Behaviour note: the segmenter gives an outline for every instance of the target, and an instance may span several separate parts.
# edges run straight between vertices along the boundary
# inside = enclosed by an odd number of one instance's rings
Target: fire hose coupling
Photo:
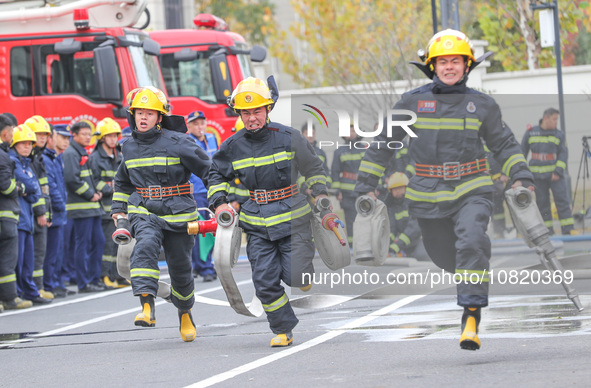
[[[232,226],[234,224],[236,217],[236,213],[232,210],[227,210],[227,209],[220,211],[216,216],[209,208],[199,208],[198,211],[206,211],[210,213],[210,220],[200,220],[187,223],[187,234],[192,235],[211,233],[215,236],[218,225],[225,228]]]
[[[336,214],[331,211],[331,205],[330,200],[326,197],[322,197],[317,199],[316,203],[316,207],[319,212],[322,219],[322,225],[325,229],[333,232],[339,241],[342,246],[346,246],[347,242],[339,231],[339,225],[342,229],[345,227],[344,223],[340,220]]]
[[[364,217],[369,216],[374,213],[376,205],[375,200],[369,196],[364,195],[359,197],[358,197],[355,203],[355,206],[357,213]]]
[[[130,231],[130,222],[126,217],[119,215],[117,219],[115,232],[112,234],[112,238],[115,243],[119,245],[125,245],[130,243],[132,239]]]

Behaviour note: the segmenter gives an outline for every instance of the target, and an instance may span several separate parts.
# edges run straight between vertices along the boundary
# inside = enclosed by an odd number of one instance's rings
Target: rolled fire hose
[[[390,230],[389,219],[386,205],[383,202],[364,195],[359,197],[356,201],[355,206],[357,211],[357,215],[353,227],[353,234],[354,238],[353,249],[353,253],[357,264],[371,266],[381,266],[385,261],[388,254],[390,234]]]
[[[351,257],[349,245],[345,239],[346,233],[340,221],[336,215],[330,211],[330,200],[327,198],[319,198],[315,207],[320,211],[314,212],[311,222],[315,245],[322,260],[329,269],[336,270],[346,267],[351,264]]]
[[[215,270],[225,292],[231,307],[239,314],[247,316],[258,317],[263,314],[263,308],[259,299],[254,294],[251,302],[247,307],[233,276],[232,269],[236,263],[239,257],[242,233],[242,229],[238,225],[238,215],[230,210],[221,211],[216,217],[206,221],[200,221],[188,223],[188,234],[209,233],[214,233],[216,237],[213,253]],[[198,210],[206,210],[213,214],[209,209],[201,208]]]

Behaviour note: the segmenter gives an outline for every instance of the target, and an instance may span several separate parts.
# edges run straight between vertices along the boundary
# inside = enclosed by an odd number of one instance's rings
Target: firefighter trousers
[[[492,196],[477,195],[464,198],[458,210],[447,218],[437,219],[418,218],[419,224],[421,229],[426,250],[433,261],[437,266],[459,277],[464,280],[457,285],[458,305],[465,307],[486,307],[488,303],[488,295],[489,283],[488,274],[491,251],[491,243],[486,231],[493,210]]]
[[[17,288],[19,295],[26,300],[33,300],[39,297],[38,289],[33,279],[34,261],[34,249],[33,234],[19,229],[18,248],[18,261],[16,273],[17,277]]]
[[[355,206],[355,204],[357,197],[348,195],[343,195],[340,205],[344,211],[347,237],[349,244],[353,244],[353,226],[357,213]]]
[[[0,222],[0,300],[5,301],[11,301],[17,297],[16,278],[15,270],[17,266],[18,258],[18,232],[17,223],[3,219]]]
[[[35,257],[34,266],[33,278],[38,289],[44,289],[44,261],[46,253],[47,241],[47,233],[48,229],[47,226],[40,226],[35,217],[34,224],[34,233],[33,237],[34,243],[34,253]]]
[[[90,217],[74,219],[73,229],[74,241],[74,257],[76,268],[76,278],[78,289],[82,289],[89,283],[97,284],[100,280],[102,256],[104,248],[105,242],[101,226],[101,216]]]
[[[64,241],[63,233],[65,226],[52,226],[47,229],[47,247],[43,267],[44,276],[43,277],[43,283],[44,289],[50,291],[56,288],[64,288],[63,284],[61,283],[60,272],[62,266],[63,250],[63,239]]]
[[[134,295],[147,294],[157,296],[159,273],[158,261],[161,247],[163,246],[171,282],[172,303],[180,310],[190,310],[194,303],[194,281],[192,273],[191,254],[194,243],[194,236],[189,235],[185,232],[175,232],[167,229],[166,222],[155,215],[137,215],[133,214],[130,218],[132,233],[137,241],[130,260],[131,283]]]
[[[536,188],[535,192],[536,196],[536,201],[543,218],[545,226],[547,226],[551,234],[554,234],[554,230],[552,220],[550,193],[551,189],[560,222],[562,234],[569,234],[574,228],[574,221],[572,214],[570,203],[570,199],[567,193],[566,180],[561,176],[556,182],[549,179],[541,179],[538,174],[534,174]]]
[[[286,333],[292,330],[299,322],[292,308],[285,290],[281,284],[281,280],[290,287],[300,287],[304,285],[303,274],[308,273],[312,276],[314,270],[312,262],[315,253],[310,224],[308,223],[289,236],[275,241],[271,241],[254,234],[247,234],[247,254],[251,265],[252,277],[257,296],[263,305],[271,331],[276,334]]]

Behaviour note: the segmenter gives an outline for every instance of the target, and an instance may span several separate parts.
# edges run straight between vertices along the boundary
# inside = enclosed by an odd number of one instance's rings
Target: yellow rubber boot
[[[312,284],[308,284],[308,285],[301,287],[300,286],[300,290],[304,292],[308,292],[312,287]]]
[[[478,328],[480,320],[480,308],[470,308],[466,307],[463,314],[462,319],[462,332],[460,340],[460,348],[468,350],[479,350],[481,343],[478,337]]]
[[[283,334],[278,334],[271,340],[270,345],[272,347],[283,347],[291,345],[293,341],[293,336],[291,330],[290,332]]]
[[[185,342],[192,342],[196,337],[196,329],[191,314],[191,310],[179,310],[180,331],[181,337]]]
[[[54,294],[52,292],[44,290],[45,289],[39,289],[39,292],[40,296],[46,299],[50,299],[51,300],[55,298]]]
[[[142,312],[136,315],[134,323],[136,326],[149,327],[154,327],[156,322],[155,315],[154,296],[149,294],[140,294],[140,302],[142,306]]]

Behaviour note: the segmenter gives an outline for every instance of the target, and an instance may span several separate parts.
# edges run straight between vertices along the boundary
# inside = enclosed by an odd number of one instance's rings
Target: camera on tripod
[[[584,150],[586,150],[588,154],[588,155],[586,156],[591,157],[591,155],[588,153],[590,152],[588,140],[591,137],[587,136],[583,136],[582,139],[582,143]]]

